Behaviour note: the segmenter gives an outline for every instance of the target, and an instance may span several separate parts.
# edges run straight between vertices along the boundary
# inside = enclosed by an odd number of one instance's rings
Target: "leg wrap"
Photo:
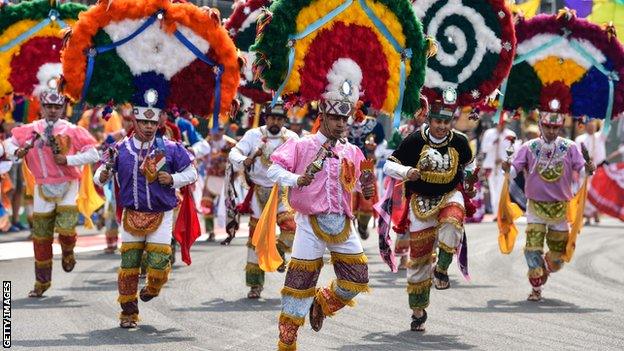
[[[79,215],[77,206],[57,206],[56,211],[55,227],[57,232],[62,235],[75,235],[76,233],[75,228],[77,224]]]
[[[291,320],[292,324],[303,325],[303,321],[309,310],[316,292],[316,286],[324,260],[320,258],[313,260],[304,260],[291,257],[286,274],[284,286],[281,291],[282,299],[282,314],[280,321],[288,316]],[[287,344],[292,344],[289,340],[279,338],[281,341]]]
[[[351,292],[352,293],[342,297],[349,300],[356,296],[359,293],[369,291],[368,284],[368,273],[367,258],[364,253],[350,254],[331,252],[332,261],[337,279],[336,283],[340,290]],[[354,295],[349,299],[349,295]]]
[[[360,212],[357,216],[358,230],[359,234],[368,232],[368,226],[370,221],[372,217],[372,214]]]
[[[568,231],[561,231],[549,230],[546,236],[546,240],[549,250],[550,251],[546,253],[545,258],[548,267],[551,272],[556,272],[560,270],[565,262],[560,258],[565,253],[568,237]]]
[[[296,344],[298,328],[304,324],[304,318],[294,317],[289,315],[282,312],[279,318],[279,334],[278,351],[292,351],[296,350]]]
[[[526,243],[524,252],[526,261],[528,266],[528,277],[530,284],[534,287],[539,287],[545,283],[546,279],[546,272],[544,267],[543,252],[543,245],[546,234],[546,225],[543,224],[529,223],[526,230]]]
[[[52,249],[54,230],[54,212],[48,213],[35,213],[33,217],[33,225],[32,229],[33,239],[33,244],[35,263],[35,279],[36,277],[35,289],[43,291],[47,290],[51,286],[52,262],[53,253]]]
[[[147,243],[145,249],[147,253],[147,257],[146,261],[147,265],[147,276],[146,293],[152,296],[157,296],[163,286],[168,280],[168,276],[171,269],[170,259],[172,251],[171,245],[163,244]]]
[[[261,269],[257,263],[252,263],[248,262],[245,268],[246,276],[246,285],[250,287],[263,287],[265,280],[265,272]]]
[[[137,296],[139,276],[142,254],[145,244],[142,242],[124,242],[120,248],[121,256],[121,266],[118,272],[118,302],[120,303],[122,311],[120,315],[120,320],[138,321],[138,303]]]
[[[410,250],[410,233],[405,232],[407,233],[401,234],[397,234],[397,237],[395,245],[395,256],[407,256]]]
[[[421,231],[410,233],[410,262],[408,266],[407,275],[408,284],[407,289],[409,300],[409,304],[412,309],[417,308],[426,308],[429,304],[429,294],[432,283],[431,276],[431,266],[437,230],[434,226]]]
[[[107,246],[107,248],[111,249],[115,249],[117,248],[118,238],[118,228],[113,228],[115,229],[110,229],[106,230],[105,235]]]
[[[409,301],[410,308],[415,309],[422,309],[427,308],[429,304],[430,290],[432,283],[430,278],[423,281],[416,283],[408,283],[407,289]]]

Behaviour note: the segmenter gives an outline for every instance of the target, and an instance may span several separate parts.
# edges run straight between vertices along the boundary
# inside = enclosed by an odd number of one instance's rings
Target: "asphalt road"
[[[483,349],[557,349],[624,349],[624,224],[606,220],[600,227],[587,227],[579,238],[576,255],[571,263],[549,280],[541,303],[530,303],[525,300],[530,288],[525,277],[526,267],[522,253],[524,235],[520,235],[515,251],[509,257],[498,253],[496,226],[492,223],[467,226],[472,282],[463,281],[454,264],[451,270],[452,289],[444,291],[433,291],[426,333],[409,332],[410,312],[407,303],[404,273],[394,274],[381,262],[373,238],[364,243],[370,260],[371,293],[360,297],[355,307],[346,309],[325,323],[321,333],[312,332],[308,323],[300,330],[299,342],[300,350],[358,350]],[[141,319],[140,328],[131,331],[118,328],[116,294],[116,272],[120,257],[95,252],[79,254],[76,269],[71,273],[62,272],[59,256],[55,256],[52,288],[43,299],[28,299],[26,295],[34,280],[32,259],[25,258],[0,262],[0,279],[12,281],[12,330],[13,348],[17,350],[118,350],[128,347],[138,350],[275,350],[277,338],[277,319],[280,307],[279,292],[284,276],[278,273],[269,274],[262,300],[247,301],[244,281],[245,239],[241,238],[228,247],[200,242],[193,249],[193,265],[187,267],[177,262],[168,284],[159,297],[147,303],[140,303]],[[319,282],[325,284],[334,276],[330,266],[326,265]]]

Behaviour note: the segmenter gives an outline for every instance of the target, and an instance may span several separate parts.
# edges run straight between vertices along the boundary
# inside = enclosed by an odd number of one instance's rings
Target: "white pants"
[[[122,242],[142,242],[160,244],[171,244],[172,235],[173,227],[173,210],[164,212],[163,219],[161,225],[157,228],[155,232],[146,236],[135,236],[125,231],[123,224],[119,228],[120,233]]]
[[[503,185],[504,181],[504,173],[501,172],[500,168],[496,167],[492,171],[488,178],[488,184],[490,196],[490,203],[492,207],[492,212],[494,216],[497,216],[498,209]]]
[[[35,186],[33,201],[34,213],[49,213],[55,210],[57,205],[60,206],[77,206],[76,200],[78,195],[79,189],[79,181],[75,180],[67,182],[69,183],[69,187],[67,192],[62,199],[58,202],[49,202],[41,197],[40,192],[39,185]]]
[[[348,239],[345,242],[337,244],[330,244],[322,240],[314,233],[309,220],[309,216],[296,213],[295,220],[297,226],[293,244],[291,257],[304,260],[313,260],[321,258],[327,249],[332,252],[348,254],[353,254],[362,253],[363,249],[359,238],[352,225]]]

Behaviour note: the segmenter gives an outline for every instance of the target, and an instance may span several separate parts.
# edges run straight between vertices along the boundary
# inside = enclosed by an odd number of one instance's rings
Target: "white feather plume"
[[[354,104],[359,100],[360,96],[361,85],[363,77],[362,70],[356,62],[348,58],[340,58],[334,62],[330,70],[327,75],[327,79],[328,83],[326,87],[326,91],[323,95],[324,99],[335,100],[343,100],[345,97],[342,92],[343,83],[348,82],[351,86],[352,90],[350,95],[346,97],[350,102]]]
[[[42,92],[50,88],[49,83],[51,80],[60,78],[62,71],[62,63],[47,63],[40,66],[38,70],[37,75],[38,84],[35,85],[33,91],[33,96],[38,96]]]

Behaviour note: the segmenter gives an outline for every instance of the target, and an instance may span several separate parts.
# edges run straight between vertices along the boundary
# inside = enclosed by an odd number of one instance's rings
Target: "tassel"
[[[314,297],[316,293],[316,288],[314,287],[304,290],[300,290],[284,286],[282,290],[281,289],[281,294],[284,295],[290,296],[299,299],[303,299],[311,297]]]
[[[305,318],[301,317],[298,317],[287,314],[285,312],[281,312],[280,316],[279,317],[279,322],[282,323],[286,323],[293,324],[299,326],[303,326],[305,322]]]
[[[361,293],[370,292],[370,288],[369,288],[367,283],[358,283],[345,280],[337,280],[336,285],[337,283],[337,286],[343,289],[353,292]]]
[[[363,253],[355,254],[346,254],[334,252],[331,252],[331,260],[333,264],[339,262],[348,264],[352,265],[361,264],[367,264],[368,262],[367,256]]]
[[[431,279],[427,279],[427,280],[421,282],[415,283],[408,283],[407,290],[408,294],[418,294],[423,292],[429,288],[431,287],[432,283]]]
[[[313,272],[319,270],[323,267],[324,263],[322,258],[314,260],[304,260],[293,258],[292,257],[287,268],[290,269],[302,271]]]

